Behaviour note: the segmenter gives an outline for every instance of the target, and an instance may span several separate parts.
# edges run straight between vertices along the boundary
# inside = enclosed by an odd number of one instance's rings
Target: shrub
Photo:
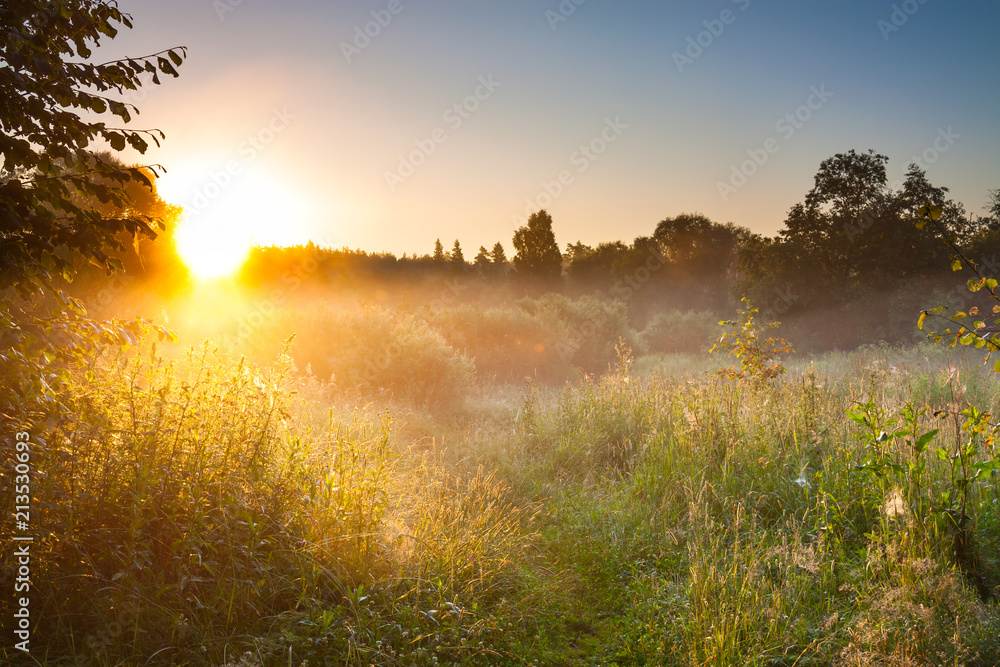
[[[330,379],[337,388],[354,394],[399,399],[438,409],[461,401],[474,389],[475,369],[471,360],[451,347],[442,336],[417,317],[368,306],[348,311],[338,311],[321,303],[286,310],[260,328],[252,344],[255,349],[273,349],[275,342],[296,335],[289,350],[299,368],[309,367],[319,379]]]
[[[527,377],[536,377],[549,381],[562,381],[573,376],[573,366],[558,352],[558,345],[567,335],[565,324],[551,313],[532,314],[521,308],[508,306],[487,308],[465,305],[454,308],[424,311],[423,315],[430,327],[439,332],[451,346],[473,358],[479,378],[508,382],[518,382]]]
[[[762,338],[763,329],[778,327],[780,323],[773,322],[760,325],[755,322],[756,308],[747,305],[746,310],[740,309],[740,321],[724,321],[719,324],[729,328],[712,348],[710,352],[726,351],[740,360],[740,368],[719,369],[718,374],[734,380],[746,381],[756,385],[764,384],[784,374],[786,368],[777,360],[781,355],[793,352],[788,342],[781,338],[770,337]]]
[[[641,347],[646,354],[671,353],[682,353],[695,354],[706,351],[710,347],[717,332],[717,316],[710,312],[680,311],[672,311],[668,313],[657,313],[638,336]]]
[[[605,373],[617,357],[616,347],[622,343],[631,348],[636,347],[635,333],[628,325],[626,304],[618,301],[611,301],[593,296],[586,296],[574,301],[562,295],[550,293],[536,300],[525,299],[518,302],[519,306],[531,315],[543,318],[554,317],[563,324],[563,337],[555,347],[563,360],[588,373]]]

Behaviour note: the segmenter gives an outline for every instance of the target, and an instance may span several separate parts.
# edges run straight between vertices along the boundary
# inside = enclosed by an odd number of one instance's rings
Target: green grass
[[[935,503],[955,486],[954,463],[933,454],[936,446],[950,452],[963,434],[934,410],[998,407],[1000,386],[980,367],[933,347],[877,348],[796,360],[773,386],[751,387],[707,375],[723,361],[699,356],[630,358],[622,353],[615,371],[560,385],[484,385],[460,404],[430,412],[420,402],[375,394],[367,404],[345,398],[340,389],[296,370],[287,358],[262,367],[204,346],[170,362],[150,350],[103,358],[82,373],[78,392],[68,398],[76,418],[46,426],[52,433],[36,458],[33,492],[41,528],[33,569],[33,657],[42,664],[259,666],[264,665],[1000,665],[998,477],[987,474],[969,485],[969,533],[976,558],[955,559],[955,525]],[[872,443],[846,412],[867,403],[891,420],[909,403],[929,411],[918,419],[921,432],[938,428],[916,491],[911,473],[878,474],[857,467],[869,461],[910,461],[903,439]],[[6,552],[0,584],[11,590],[12,557]],[[887,511],[896,497],[927,510]],[[975,460],[988,460],[991,442],[979,436]]]

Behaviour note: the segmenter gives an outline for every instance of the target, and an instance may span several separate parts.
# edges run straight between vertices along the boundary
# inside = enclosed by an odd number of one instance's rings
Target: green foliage
[[[994,452],[993,429],[979,412],[960,416],[962,439],[951,446],[922,406],[917,372],[937,377],[941,360],[921,361],[928,352],[881,349],[819,359],[804,377],[754,389],[708,377],[637,377],[627,350],[621,346],[615,371],[561,388],[488,388],[487,410],[417,423],[405,406],[392,406],[393,418],[329,406],[334,394],[314,377],[296,375],[286,359],[270,370],[200,350],[176,362],[128,353],[100,360],[66,399],[77,418],[64,422],[34,463],[47,474],[36,480],[41,522],[52,530],[38,546],[36,603],[48,659],[102,664],[283,665],[287,664],[416,665],[617,664],[836,664],[844,659],[891,664],[902,656],[917,664],[996,663],[1000,613],[973,590],[991,591],[997,569],[996,476],[979,464]],[[960,518],[962,494],[968,488],[966,533],[978,558],[954,569],[954,520]],[[996,384],[985,383],[978,398],[992,407],[1000,404]],[[853,404],[854,421],[843,419],[843,404]]]
[[[780,355],[793,353],[791,347],[785,339],[773,337],[762,338],[762,330],[779,327],[780,323],[772,322],[759,325],[754,321],[758,310],[747,304],[745,309],[739,309],[740,320],[719,322],[720,326],[729,327],[731,331],[726,331],[712,348],[711,352],[727,351],[740,360],[739,370],[735,366],[717,371],[718,374],[733,380],[745,381],[755,385],[765,384],[785,373],[785,368],[778,360]]]
[[[95,207],[81,206],[75,198],[78,193],[89,201],[110,202],[119,212],[131,210],[123,187],[133,180],[151,186],[150,180],[141,168],[128,168],[103,159],[87,145],[103,139],[119,152],[128,145],[142,154],[148,147],[147,139],[160,142],[161,131],[116,129],[102,122],[84,120],[82,116],[110,114],[127,125],[138,110],[131,105],[106,96],[110,92],[136,91],[147,74],[158,84],[157,72],[178,76],[175,69],[183,60],[184,47],[137,59],[126,59],[95,65],[68,59],[87,59],[103,38],[114,38],[120,25],[131,28],[130,18],[109,2],[66,2],[57,10],[43,2],[22,2],[5,8],[0,19],[0,51],[6,65],[0,78],[0,94],[8,103],[4,106],[3,177],[0,186],[0,201],[3,205],[3,233],[7,241],[0,250],[0,265],[4,266],[0,288],[14,286],[25,298],[50,285],[56,276],[73,274],[72,259],[55,249],[64,248],[113,272],[116,267],[103,248],[122,249],[119,232],[153,234],[153,220],[137,215],[110,216]]]
[[[970,220],[963,207],[948,198],[948,188],[933,186],[918,165],[910,165],[900,190],[890,188],[886,172],[887,157],[873,152],[848,151],[823,161],[803,202],[792,206],[776,239],[748,238],[740,244],[735,265],[737,277],[732,293],[746,296],[764,311],[789,312],[783,319],[788,324],[811,313],[829,313],[828,322],[816,315],[810,338],[825,338],[824,348],[853,346],[879,339],[907,341],[913,332],[908,320],[897,325],[884,316],[885,303],[907,300],[910,294],[923,293],[931,281],[941,285],[945,248],[915,227],[920,206],[928,199],[941,210],[940,226],[947,236],[971,241],[979,225]],[[856,333],[866,327],[865,322],[878,321],[879,327],[868,326],[868,336],[860,340]]]
[[[640,378],[630,376],[629,369],[631,362],[630,353],[623,349],[623,360],[616,372],[597,379],[585,379],[578,386],[565,389],[560,397],[558,419],[560,437],[554,445],[553,462],[559,466],[561,474],[581,477],[608,472],[628,472],[636,465],[645,449],[663,426],[661,420],[653,418],[657,407],[662,404],[662,398]]]
[[[988,363],[993,353],[1000,349],[1000,345],[994,337],[1000,329],[1000,317],[994,318],[991,325],[986,322],[987,316],[981,315],[979,306],[973,305],[967,312],[959,310],[947,317],[941,314],[947,307],[941,306],[923,311],[918,318],[917,327],[923,331],[928,317],[945,321],[948,325],[943,332],[933,330],[927,334],[935,343],[948,342],[953,348],[960,344],[987,351],[984,361]],[[983,275],[978,265],[967,257],[957,243],[957,239],[950,235],[940,221],[943,212],[941,207],[928,200],[918,211],[921,218],[916,224],[918,229],[923,229],[929,224],[935,229],[954,254],[951,267],[953,271],[969,270],[975,277],[968,280],[967,287],[970,293],[985,293],[994,304],[991,311],[995,315],[1000,315],[1000,290],[997,279]],[[993,365],[993,370],[1000,373],[1000,361]]]
[[[183,47],[141,58],[89,64],[93,48],[118,34],[118,26],[131,27],[130,18],[110,2],[9,2],[0,12],[0,92],[4,132],[0,137],[0,290],[4,295],[0,302],[0,377],[0,411],[7,419],[29,420],[31,415],[50,411],[66,365],[83,362],[101,345],[135,341],[136,337],[155,328],[147,322],[96,324],[86,319],[83,306],[60,291],[60,282],[71,280],[80,262],[91,262],[109,274],[123,267],[108,251],[124,251],[123,238],[154,235],[161,222],[139,212],[128,193],[130,184],[139,183],[151,189],[156,168],[127,167],[87,146],[105,140],[117,152],[129,146],[141,153],[164,136],[159,131],[116,128],[94,118],[109,114],[126,126],[138,109],[109,95],[138,90],[147,76],[159,84],[158,72],[176,76],[185,52]]]
[[[856,468],[870,474],[874,483],[865,487],[864,496],[869,511],[880,516],[883,530],[891,530],[901,523],[907,525],[936,556],[950,559],[966,572],[984,596],[989,595],[974,539],[973,523],[981,516],[993,512],[993,507],[982,502],[984,495],[980,487],[1000,466],[996,456],[995,435],[1000,426],[991,423],[990,415],[970,406],[958,412],[939,411],[934,414],[941,420],[951,420],[956,428],[954,443],[950,446],[937,441],[940,429],[923,430],[922,423],[927,410],[919,410],[911,403],[904,405],[898,419],[889,417],[885,410],[871,399],[848,410],[848,417],[860,428],[867,459]],[[936,468],[937,475],[929,476],[929,468]]]
[[[366,435],[365,426],[330,425],[320,433],[305,433],[329,447],[313,446],[291,424],[292,399],[285,369],[259,369],[244,362],[232,363],[204,348],[180,363],[167,362],[153,350],[148,355],[122,354],[94,365],[66,399],[74,416],[64,421],[32,461],[39,472],[32,484],[37,525],[46,526],[34,560],[32,598],[39,624],[34,634],[61,651],[72,638],[93,634],[99,641],[75,649],[94,662],[137,659],[146,642],[163,646],[211,646],[213,656],[235,629],[253,627],[255,620],[293,608],[318,587],[329,588],[362,576],[375,557],[369,536],[385,514],[390,461],[383,436]]]

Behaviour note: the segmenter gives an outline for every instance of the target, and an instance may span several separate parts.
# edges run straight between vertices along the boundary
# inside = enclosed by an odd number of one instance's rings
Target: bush
[[[572,365],[558,353],[558,344],[567,336],[566,325],[552,313],[532,314],[519,307],[502,307],[482,308],[465,304],[456,308],[425,311],[423,315],[430,326],[441,334],[450,346],[473,358],[479,378],[505,382],[521,382],[527,377],[537,377],[547,381],[562,381],[572,377],[574,370]]]
[[[549,293],[536,300],[525,299],[518,302],[519,306],[532,316],[548,319],[555,318],[563,324],[562,338],[556,345],[556,350],[564,361],[588,373],[605,373],[617,357],[616,347],[622,342],[629,347],[636,347],[637,342],[635,333],[628,325],[626,304],[618,301],[611,301],[593,296],[586,296],[574,301],[562,295]]]
[[[289,351],[299,368],[305,369],[308,365],[318,378],[331,380],[335,387],[352,393],[403,400],[434,408],[439,408],[460,402],[474,390],[475,368],[471,360],[451,347],[442,336],[416,317],[369,306],[349,311],[339,311],[324,305],[317,304],[285,310],[255,333],[254,349],[273,349],[276,342],[295,335]]]
[[[657,313],[638,336],[642,350],[647,354],[667,353],[672,354],[682,353],[695,354],[703,352],[710,348],[717,334],[718,317],[711,312],[679,311],[673,311],[666,313]]]

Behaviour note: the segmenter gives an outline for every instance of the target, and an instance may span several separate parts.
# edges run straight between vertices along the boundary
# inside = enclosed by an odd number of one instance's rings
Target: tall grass
[[[357,398],[377,395],[375,384],[350,391],[297,368],[289,357],[261,366],[204,345],[171,362],[151,348],[105,357],[83,370],[68,401],[74,416],[50,427],[50,437],[35,461],[40,533],[32,566],[35,635],[43,663],[231,665],[527,665],[999,665],[1000,493],[993,473],[963,480],[951,454],[973,443],[967,468],[993,455],[988,433],[969,434],[953,416],[972,404],[993,412],[1000,404],[996,383],[976,366],[933,348],[875,348],[790,362],[788,374],[770,385],[732,382],[692,370],[702,357],[637,359],[620,345],[608,372],[564,384],[484,385],[443,412],[415,395],[361,409]],[[467,367],[441,335],[408,316],[373,311],[355,316],[372,331],[433,342],[446,366]],[[921,453],[898,430],[908,424],[918,435],[938,429]],[[420,368],[430,352],[400,351],[398,363]],[[6,552],[0,586],[12,587],[13,565]],[[963,559],[954,550],[960,535],[970,555]],[[870,416],[871,425],[848,418],[849,411]],[[968,517],[959,530],[956,498]]]
[[[231,358],[207,345],[167,362],[153,349],[101,359],[84,371],[76,391],[66,398],[74,416],[57,425],[45,449],[34,459],[37,524],[43,530],[34,549],[32,603],[36,642],[51,656],[94,665],[127,663],[220,664],[235,654],[250,665],[346,651],[360,665],[374,656],[361,634],[399,639],[398,622],[373,624],[360,614],[377,602],[391,616],[429,596],[438,611],[445,602],[477,608],[454,622],[456,628],[475,624],[493,600],[517,590],[519,557],[529,539],[532,510],[511,504],[501,482],[485,472],[464,480],[441,468],[400,466],[403,449],[394,441],[390,417],[358,413],[344,422],[316,396],[300,395],[298,389],[316,390],[316,380],[295,374],[287,357],[268,368]],[[4,583],[17,571],[6,561]],[[404,524],[405,539],[387,527]],[[412,484],[419,472],[426,484]],[[379,598],[363,591],[383,590]]]

